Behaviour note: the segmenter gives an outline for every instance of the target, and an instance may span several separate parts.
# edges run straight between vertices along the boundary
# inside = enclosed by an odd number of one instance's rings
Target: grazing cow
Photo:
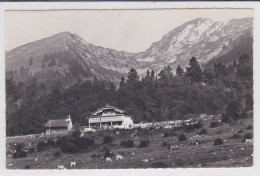
[[[112,159],[110,157],[106,157],[106,162],[112,162]]]
[[[249,144],[253,143],[253,139],[246,139],[245,141],[246,145],[248,143]]]
[[[116,156],[116,160],[123,160],[124,159],[122,155],[117,154]]]
[[[65,169],[64,165],[58,165],[58,170],[65,170],[66,168]]]
[[[173,150],[177,150],[178,146],[170,146],[170,150],[173,151]]]
[[[76,162],[71,162],[71,166],[70,164],[71,167],[76,167]]]
[[[147,159],[143,159],[143,162],[149,162],[149,160]]]

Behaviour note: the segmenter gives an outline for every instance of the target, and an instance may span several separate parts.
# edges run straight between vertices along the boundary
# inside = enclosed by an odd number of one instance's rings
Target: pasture
[[[27,153],[27,157],[13,159],[7,148],[6,161],[6,165],[7,169],[57,169],[57,165],[62,165],[68,169],[109,169],[142,168],[193,168],[232,167],[249,167],[253,165],[253,144],[243,142],[244,136],[249,133],[253,133],[253,129],[247,127],[253,124],[253,118],[241,119],[238,123],[230,125],[224,123],[215,127],[210,128],[211,122],[216,120],[203,121],[201,128],[189,130],[182,129],[176,130],[160,128],[161,129],[150,128],[144,129],[138,128],[137,133],[133,136],[135,129],[127,130],[101,130],[94,133],[84,133],[84,137],[95,140],[95,145],[75,153],[67,153],[61,152],[59,156],[54,156],[55,152],[60,151],[60,147],[48,147],[41,151]],[[36,141],[37,137],[33,136],[10,138],[5,139],[8,146],[16,143],[28,143],[28,141]],[[133,140],[135,142],[133,147],[128,147],[120,145],[123,141]],[[107,149],[114,154],[111,157],[112,162],[107,162],[104,156]],[[114,139],[111,143],[103,144],[104,136],[110,136]],[[214,140],[220,137],[223,141],[223,145],[214,145]],[[138,147],[143,140],[148,141],[148,147]],[[179,141],[179,137],[182,133],[187,136],[187,140]],[[116,154],[122,155],[123,159],[116,160]],[[198,133],[203,129],[207,129],[207,133],[203,134]],[[71,168],[71,162],[76,162],[76,166]],[[170,146],[177,146],[174,150],[170,150]]]

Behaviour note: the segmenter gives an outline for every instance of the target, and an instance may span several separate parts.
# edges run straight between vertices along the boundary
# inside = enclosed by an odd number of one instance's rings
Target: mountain
[[[203,18],[200,18],[187,22],[171,31],[167,34],[163,36],[161,40],[152,44],[147,50],[141,53],[137,57],[137,61],[142,61],[148,65],[154,68],[160,69],[162,65],[168,64],[174,68],[175,68],[179,65],[186,67],[191,57],[195,56],[200,63],[205,63],[209,61],[214,57],[227,53],[228,47],[231,48],[233,44],[232,41],[237,40],[248,33],[252,34],[252,30],[253,22],[252,18],[236,19],[231,20],[226,23],[214,21],[210,19]]]
[[[69,32],[64,32],[33,42],[24,45],[14,49],[6,53],[6,71],[10,73],[16,81],[26,80],[29,77],[35,77],[39,80],[43,81],[56,80],[70,84],[78,80],[78,78],[85,79],[93,79],[95,75],[98,79],[103,79],[118,83],[122,76],[126,76],[129,69],[133,67],[137,69],[140,75],[146,73],[146,69],[153,69],[157,72],[168,64],[174,69],[179,65],[186,67],[191,57],[195,56],[201,64],[205,64],[214,58],[227,54],[233,48],[235,44],[244,39],[245,36],[252,35],[253,18],[235,19],[231,20],[226,23],[214,21],[206,18],[199,18],[187,22],[169,32],[163,36],[161,40],[152,44],[146,51],[138,53],[131,53],[122,51],[118,51],[97,46],[87,42],[76,34],[72,34]]]

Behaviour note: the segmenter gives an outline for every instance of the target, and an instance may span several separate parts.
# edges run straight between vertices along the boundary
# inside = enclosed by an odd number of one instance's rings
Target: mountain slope
[[[118,83],[121,77],[126,75],[129,69],[133,67],[137,69],[140,75],[146,73],[146,69],[154,69],[156,73],[165,66],[169,65],[174,69],[179,65],[185,67],[193,56],[197,57],[199,62],[203,64],[208,62],[215,57],[224,55],[233,48],[233,45],[241,40],[249,34],[252,35],[253,18],[235,19],[231,20],[226,23],[219,22],[204,18],[199,18],[187,22],[164,35],[161,40],[152,44],[146,51],[139,53],[131,53],[109,49],[94,45],[85,41],[77,35],[67,32],[63,32],[16,48],[6,53],[6,71],[12,70],[18,80],[18,75],[25,72],[24,80],[27,75],[42,75],[43,78],[45,74],[55,73],[60,78],[66,76],[70,76],[72,80],[76,78],[91,79],[95,76],[99,78]]]
[[[193,56],[197,57],[199,62],[202,63],[208,62],[210,60],[215,56],[224,54],[227,46],[232,45],[232,41],[235,40],[248,33],[252,33],[252,27],[253,23],[252,18],[236,19],[231,20],[225,24],[221,22],[217,22],[209,19],[203,19],[199,18],[185,23],[171,31],[167,34],[163,36],[161,40],[152,44],[145,52],[140,53],[137,57],[137,61],[142,61],[148,63],[153,66],[158,67],[157,64],[160,63],[168,64],[175,68],[180,64],[183,67],[187,65],[190,58]]]

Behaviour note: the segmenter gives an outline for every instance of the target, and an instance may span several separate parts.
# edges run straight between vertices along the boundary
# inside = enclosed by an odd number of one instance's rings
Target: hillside
[[[111,81],[118,84],[122,76],[126,76],[129,69],[133,67],[143,76],[147,69],[152,69],[158,73],[164,66],[169,65],[174,69],[179,65],[184,66],[188,64],[190,58],[194,56],[198,58],[201,64],[208,62],[215,57],[225,54],[233,47],[235,41],[243,41],[243,37],[247,35],[252,35],[252,18],[238,19],[231,20],[225,24],[223,23],[204,18],[198,18],[187,22],[164,35],[161,40],[152,44],[146,51],[139,53],[131,53],[100,47],[89,43],[76,34],[64,32],[33,42],[27,44],[14,49],[6,53],[6,71],[12,71],[14,80],[18,81],[25,81],[29,76],[34,76],[38,79],[37,74],[44,75],[52,73],[62,82],[66,82],[67,86],[75,82],[80,78],[85,80],[94,78],[95,76],[100,79]],[[26,70],[26,74],[21,76],[22,69]],[[64,76],[69,77],[66,81],[62,81]],[[45,83],[52,78],[41,80]]]

